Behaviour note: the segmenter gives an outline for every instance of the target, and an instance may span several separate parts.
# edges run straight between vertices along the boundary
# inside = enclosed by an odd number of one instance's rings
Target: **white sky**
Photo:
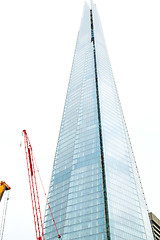
[[[83,9],[83,0],[67,0],[55,1],[29,0],[25,1],[19,0],[0,1],[0,117],[0,157],[1,161],[0,174],[0,180],[6,181],[12,188],[8,208],[4,236],[4,240],[22,240],[35,239],[35,235],[26,164],[24,148],[20,148],[20,141],[22,140],[21,131],[26,129],[30,138],[34,152],[46,190],[48,191],[54,157],[63,110],[76,41]],[[159,12],[160,6],[159,0],[96,0],[97,5],[100,15],[113,71],[136,159],[149,209],[160,218],[160,193],[159,189],[160,157],[160,81],[160,16]],[[45,202],[44,197],[41,204],[43,213]],[[2,201],[0,209],[2,211]],[[0,211],[0,219],[2,214]]]

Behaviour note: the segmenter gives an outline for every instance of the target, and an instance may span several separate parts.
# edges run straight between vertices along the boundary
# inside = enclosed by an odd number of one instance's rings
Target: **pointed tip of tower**
[[[84,1],[84,6],[88,6],[89,8],[89,5],[87,1],[88,0]]]
[[[84,5],[88,6],[91,10],[94,4],[94,1],[92,0],[86,0],[84,3]]]
[[[91,9],[93,9],[93,5],[95,4],[93,0],[90,0]]]
[[[85,8],[90,9],[90,5],[87,0],[85,1],[84,2],[84,10]]]

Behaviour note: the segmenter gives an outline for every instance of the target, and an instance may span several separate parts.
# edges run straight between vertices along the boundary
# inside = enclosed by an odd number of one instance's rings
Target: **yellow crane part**
[[[1,200],[5,190],[10,190],[11,188],[12,187],[8,187],[10,186],[5,183],[6,182],[1,181],[0,190],[0,202]]]

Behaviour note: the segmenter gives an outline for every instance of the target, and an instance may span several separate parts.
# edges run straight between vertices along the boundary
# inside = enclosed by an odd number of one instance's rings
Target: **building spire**
[[[92,10],[93,8],[93,0],[90,0],[91,8]]]

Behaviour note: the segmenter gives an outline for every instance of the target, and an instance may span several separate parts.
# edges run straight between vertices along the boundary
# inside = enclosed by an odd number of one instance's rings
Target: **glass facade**
[[[152,232],[148,216],[146,204],[135,161],[125,123],[110,65],[100,22],[94,3],[91,10],[85,3],[83,15],[77,41],[71,74],[62,121],[51,179],[48,197],[59,232],[63,240],[93,240],[130,240],[153,240]],[[45,240],[57,239],[57,234],[52,221],[48,207],[46,205],[44,224]]]

